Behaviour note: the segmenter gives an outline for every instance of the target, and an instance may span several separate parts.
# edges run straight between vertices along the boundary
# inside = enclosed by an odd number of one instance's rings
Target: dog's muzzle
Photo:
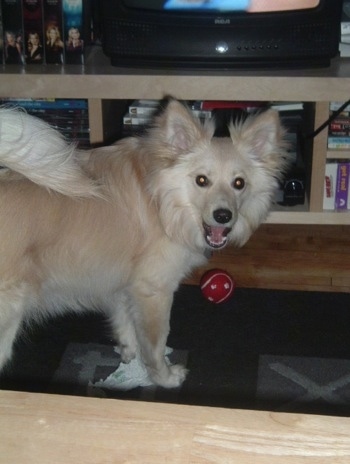
[[[216,249],[221,248],[225,246],[227,242],[227,237],[232,228],[226,225],[231,222],[233,217],[232,213],[229,209],[223,208],[219,208],[214,210],[212,214],[213,218],[217,224],[213,225],[209,225],[203,222],[204,234],[205,239],[208,245],[212,248]]]

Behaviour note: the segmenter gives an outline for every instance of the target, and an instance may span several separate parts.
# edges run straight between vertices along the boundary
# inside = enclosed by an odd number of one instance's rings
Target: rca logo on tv
[[[215,18],[214,20],[214,24],[225,25],[232,23],[230,22],[232,21],[228,18]]]

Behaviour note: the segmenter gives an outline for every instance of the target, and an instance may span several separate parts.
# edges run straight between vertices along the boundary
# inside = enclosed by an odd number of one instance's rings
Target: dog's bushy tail
[[[18,173],[37,184],[68,196],[83,197],[98,195],[98,188],[93,181],[86,176],[76,159],[77,150],[75,144],[69,144],[62,135],[48,124],[38,118],[28,115],[24,110],[2,107],[0,111],[0,165]]]

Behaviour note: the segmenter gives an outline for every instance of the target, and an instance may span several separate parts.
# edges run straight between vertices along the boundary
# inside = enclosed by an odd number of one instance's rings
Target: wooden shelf
[[[315,68],[304,70],[277,70],[273,69],[259,70],[204,70],[190,69],[183,70],[169,69],[146,69],[118,68],[110,66],[109,62],[100,49],[94,49],[90,54],[85,66],[68,65],[64,66],[56,65],[17,67],[19,66],[4,66],[0,72],[0,82],[1,96],[31,98],[86,98],[109,99],[126,99],[143,98],[160,99],[169,93],[180,99],[219,99],[311,101],[347,100],[350,96],[350,59],[334,59],[330,68]]]
[[[336,212],[330,211],[310,212],[292,211],[274,211],[270,213],[265,223],[274,224],[298,224],[321,225],[350,225],[350,212]]]

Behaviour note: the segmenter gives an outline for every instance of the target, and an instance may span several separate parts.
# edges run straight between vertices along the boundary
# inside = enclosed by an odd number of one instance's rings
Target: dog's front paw
[[[165,388],[175,388],[180,386],[184,381],[188,372],[188,370],[183,366],[179,364],[167,366],[161,372],[153,373],[152,379],[156,384]]]

